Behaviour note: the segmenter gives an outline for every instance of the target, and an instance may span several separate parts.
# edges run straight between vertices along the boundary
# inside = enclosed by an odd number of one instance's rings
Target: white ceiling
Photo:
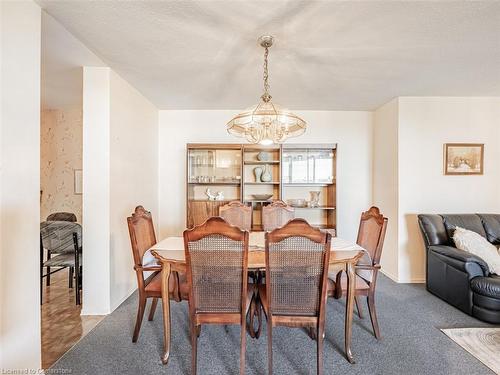
[[[270,52],[270,83],[274,101],[293,109],[330,110],[372,110],[396,96],[500,96],[500,2],[462,1],[421,2],[417,1],[213,1],[60,1],[38,0],[39,4],[104,61],[161,109],[233,109],[247,107],[255,103],[261,94],[262,50],[255,40],[262,34],[273,34],[276,40]]]

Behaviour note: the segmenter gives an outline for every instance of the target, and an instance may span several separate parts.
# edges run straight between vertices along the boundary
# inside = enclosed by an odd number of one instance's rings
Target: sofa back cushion
[[[440,245],[448,245],[449,241],[446,229],[443,222],[443,218],[439,215],[435,214],[419,214],[418,217],[419,224],[424,238],[424,240],[427,246]]]
[[[500,245],[500,214],[478,214],[482,221],[484,229],[486,233],[486,237],[488,241],[495,245]]]
[[[486,238],[486,233],[482,224],[481,219],[478,215],[474,214],[444,214],[440,216],[442,216],[444,224],[446,228],[447,233],[450,240],[450,245],[455,245],[452,239],[456,227],[463,228],[477,233]]]

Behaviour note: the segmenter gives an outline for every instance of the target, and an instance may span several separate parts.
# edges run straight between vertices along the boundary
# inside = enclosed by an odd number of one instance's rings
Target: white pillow
[[[500,254],[497,248],[478,233],[458,227],[456,227],[453,237],[456,247],[461,250],[466,251],[483,259],[490,269],[490,272],[500,275]]]

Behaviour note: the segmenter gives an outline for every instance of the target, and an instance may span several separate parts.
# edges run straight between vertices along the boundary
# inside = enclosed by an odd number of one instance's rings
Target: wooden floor
[[[103,316],[80,316],[81,306],[75,305],[75,290],[68,287],[68,271],[64,270],[51,275],[51,287],[43,286],[43,304],[41,307],[41,336],[42,368],[47,369],[54,363],[67,351],[96,326],[103,318]]]

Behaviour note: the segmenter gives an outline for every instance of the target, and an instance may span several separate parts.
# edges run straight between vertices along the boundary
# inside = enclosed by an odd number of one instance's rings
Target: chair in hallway
[[[243,230],[249,231],[251,230],[252,216],[252,207],[245,204],[239,201],[232,201],[227,204],[219,208],[219,214],[226,222]]]
[[[246,328],[246,316],[254,290],[248,287],[248,232],[242,230],[229,224],[220,217],[211,217],[203,224],[194,228],[184,231],[184,241],[189,289],[189,312],[191,328],[192,356],[192,374],[196,374],[197,368],[197,339],[203,324],[216,324],[220,325],[239,324],[241,329],[240,338],[240,375],[245,372]]]
[[[264,231],[271,231],[277,228],[283,227],[286,223],[294,218],[295,214],[294,208],[288,205],[284,201],[277,200],[270,204],[263,207],[262,210],[262,223]]]
[[[60,221],[77,222],[77,218],[74,213],[66,212],[56,212],[48,215],[45,221]],[[69,288],[72,288],[74,271],[73,267],[69,267]],[[50,267],[47,267],[46,284],[48,286],[50,286],[50,277],[51,271]],[[51,258],[51,252],[47,249],[47,260]]]
[[[76,304],[80,305],[81,301],[80,296],[82,273],[81,255],[82,251],[81,243],[82,230],[81,226],[77,223],[66,221],[45,221],[40,224],[40,293],[41,303],[43,302],[42,291],[43,277],[49,278],[51,274],[69,267],[69,287],[72,288],[73,274],[73,269],[75,276],[75,284]],[[44,250],[47,250],[47,260],[44,261]],[[45,267],[46,275],[42,274]],[[55,267],[57,270],[50,270]]]
[[[327,277],[331,242],[331,235],[311,226],[304,219],[293,219],[284,226],[266,234],[266,245],[265,249],[266,265],[266,285],[259,285],[259,294],[262,306],[267,319],[268,345],[268,373],[272,375],[272,337],[273,327],[279,326],[300,327],[306,327],[316,332],[317,348],[317,374],[323,374],[323,347],[328,281]]]
[[[137,206],[132,216],[127,217],[128,226],[134,263],[134,269],[136,273],[139,295],[139,301],[138,310],[135,327],[133,334],[132,341],[136,342],[138,338],[146,305],[148,299],[152,299],[148,321],[153,320],[154,315],[159,298],[161,298],[161,266],[157,264],[156,259],[147,251],[157,242],[156,238],[151,213],[146,210],[141,206]],[[180,275],[176,272],[172,272],[169,279],[169,297],[177,302],[187,298],[185,275]],[[145,273],[151,273],[149,276],[145,277]]]
[[[377,339],[381,339],[375,304],[375,293],[377,277],[380,266],[380,261],[388,220],[388,219],[381,214],[379,209],[373,206],[367,211],[362,213],[358,232],[357,243],[367,251],[356,266],[356,284],[355,301],[359,317],[363,318],[359,297],[364,296],[367,298],[367,303],[374,334]],[[344,272],[340,272],[336,275],[329,275],[332,286],[330,288],[330,295],[338,299],[345,295],[347,290],[347,279]]]

